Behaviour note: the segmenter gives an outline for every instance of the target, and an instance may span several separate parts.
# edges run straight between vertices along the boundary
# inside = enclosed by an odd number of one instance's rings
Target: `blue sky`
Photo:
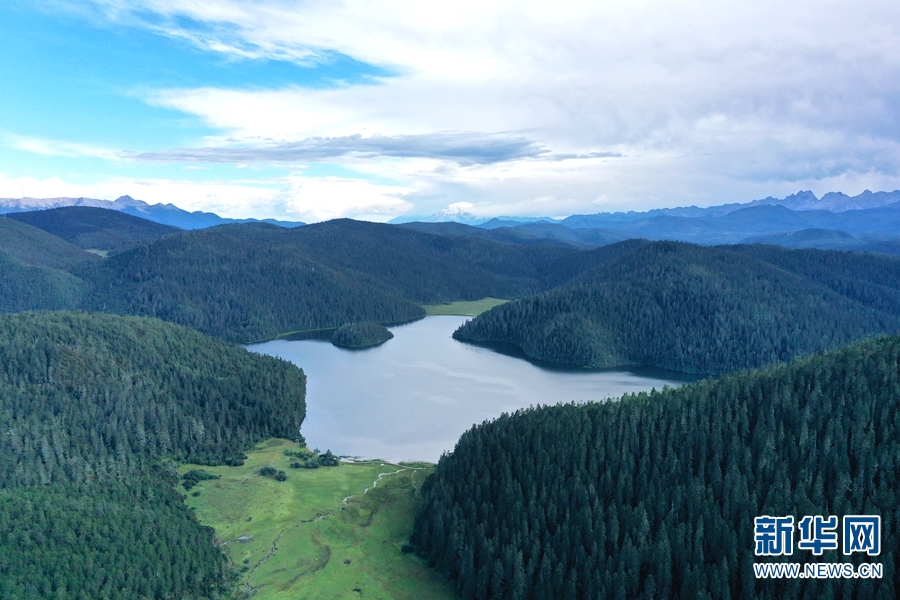
[[[556,215],[741,201],[802,190],[855,192],[900,188],[900,6],[882,2],[628,2],[583,3],[475,2],[433,3],[210,0],[202,3],[120,0],[25,2],[15,0],[0,5],[0,197],[86,196],[109,199],[124,195],[232,216],[272,217],[310,221],[346,216],[384,221],[402,215],[463,211],[480,215]]]

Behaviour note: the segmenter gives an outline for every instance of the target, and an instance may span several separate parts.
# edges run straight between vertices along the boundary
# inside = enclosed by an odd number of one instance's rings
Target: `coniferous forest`
[[[216,598],[232,592],[234,570],[181,498],[174,464],[185,461],[210,465],[239,464],[253,445],[271,436],[295,438],[306,414],[303,371],[283,361],[254,354],[234,345],[309,330],[336,330],[336,343],[355,347],[384,340],[384,325],[422,317],[422,305],[488,297],[512,299],[462,326],[453,336],[463,341],[513,343],[534,359],[590,367],[643,365],[724,377],[615,402],[531,408],[472,428],[426,483],[410,547],[457,583],[462,598],[895,598],[897,589],[900,364],[900,337],[871,337],[900,332],[900,260],[886,256],[753,245],[705,247],[682,243],[627,240],[591,250],[522,238],[506,243],[451,227],[401,227],[341,220],[288,229],[257,223],[178,233],[91,211],[79,211],[77,224],[32,217],[0,220],[0,314],[0,339],[0,598]],[[876,580],[755,580],[753,573],[753,517],[764,514],[880,514],[882,523],[884,577]],[[821,560],[842,560],[829,550]]]
[[[153,317],[187,326],[213,336],[240,343],[268,340],[288,332],[334,328],[353,322],[397,323],[424,317],[423,304],[479,299],[485,297],[517,297],[547,289],[546,275],[552,262],[579,253],[574,250],[547,245],[517,246],[464,236],[448,237],[380,224],[341,220],[292,229],[263,224],[230,225],[172,234],[138,243],[103,260],[43,230],[9,219],[0,218],[0,233],[15,228],[18,237],[0,235],[0,259],[10,266],[0,272],[0,312],[55,309],[78,309]],[[37,249],[49,243],[56,249],[50,255]],[[110,236],[104,220],[97,235]],[[23,239],[36,252],[22,252]]]
[[[868,341],[839,351],[650,394],[627,396],[616,402],[531,408],[476,426],[461,437],[453,453],[442,457],[435,475],[426,482],[412,540],[423,558],[455,580],[463,599],[685,598],[897,598],[899,581],[896,562],[900,548],[900,336]],[[873,513],[882,517],[881,579],[754,579],[754,516],[766,515],[840,515]],[[843,561],[836,551],[825,551],[820,561]],[[788,561],[813,560],[813,554],[796,552]]]
[[[31,225],[69,242],[81,248],[116,253],[171,233],[182,231],[180,228],[161,224],[121,212],[100,208],[81,206],[73,206],[39,211],[14,213],[7,215],[7,218]]]
[[[692,373],[718,374],[790,360],[795,357],[835,348],[871,335],[900,332],[900,259],[816,250],[790,251],[775,247],[744,246],[710,248],[675,242],[627,243],[593,251],[611,257],[587,269],[551,291],[498,306],[460,327],[453,337],[465,341],[514,343],[531,358],[586,367],[651,366]]]
[[[376,323],[352,323],[337,328],[333,334],[331,340],[333,344],[340,347],[353,348],[362,348],[374,346],[381,344],[392,338],[393,334],[386,328]]]
[[[0,476],[0,598],[206,598],[229,589],[231,571],[221,553],[212,545],[213,531],[199,524],[176,491],[171,459],[211,464],[238,464],[256,442],[274,436],[295,437],[305,415],[305,378],[301,370],[282,360],[261,356],[181,327],[146,318],[79,313],[57,312],[0,316]]]

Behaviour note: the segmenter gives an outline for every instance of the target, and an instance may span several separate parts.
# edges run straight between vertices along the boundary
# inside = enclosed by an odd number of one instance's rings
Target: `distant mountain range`
[[[40,199],[36,198],[0,198],[0,214],[36,211],[63,207],[80,206],[110,209],[165,225],[169,225],[187,230],[201,229],[223,224],[263,222],[286,227],[293,227],[305,225],[301,222],[291,222],[272,219],[236,219],[224,218],[210,212],[196,211],[190,212],[179,208],[172,204],[157,204],[151,205],[126,195],[111,201],[87,198],[69,198],[65,197]]]
[[[564,219],[544,217],[501,216],[488,219],[476,216],[466,211],[446,209],[430,216],[418,215],[404,215],[391,220],[391,224],[404,224],[414,222],[441,223],[454,222],[490,229],[515,226],[527,223],[545,222],[561,224],[571,228],[586,228],[633,222],[660,216],[668,216],[694,218],[723,216],[741,209],[763,205],[780,205],[795,211],[827,211],[836,213],[882,207],[900,202],[900,190],[889,192],[873,192],[866,190],[860,194],[852,197],[840,192],[828,192],[819,199],[812,191],[801,191],[781,199],[769,197],[744,203],[732,203],[704,208],[693,206],[655,209],[641,212],[633,211],[611,213],[581,214],[572,215]]]
[[[592,248],[631,238],[686,241],[703,245],[759,243],[798,248],[817,248],[900,254],[900,191],[874,193],[868,190],[852,197],[840,192],[830,192],[819,198],[810,191],[802,191],[781,199],[770,197],[745,203],[735,203],[703,208],[694,206],[623,212],[572,215],[562,220],[545,217],[499,217],[479,222],[466,213],[464,224],[448,222],[450,214],[437,214],[415,223],[403,222],[403,226],[446,235],[474,235],[508,243],[528,244],[538,242],[582,248]]]
[[[586,215],[573,215],[556,222],[573,228],[596,227],[600,226],[609,227],[620,226],[624,223],[636,223],[659,217],[700,218],[712,218],[723,217],[741,210],[766,206],[776,206],[785,208],[795,212],[818,212],[843,213],[881,208],[900,203],[900,190],[889,192],[872,192],[868,190],[854,197],[839,192],[829,192],[819,199],[810,191],[802,191],[781,199],[770,197],[745,203],[734,203],[704,208],[694,206],[658,209],[642,212],[601,213]]]
[[[872,192],[868,190],[856,196],[831,191],[820,198],[810,191],[802,191],[780,199],[769,197],[745,203],[734,203],[704,208],[694,206],[611,213],[579,214],[565,218],[504,216],[485,220],[457,208],[426,217],[416,216],[399,217],[390,223],[431,233],[474,236],[514,244],[540,243],[586,249],[634,238],[686,241],[703,245],[757,243],[799,248],[818,248],[900,254],[900,190],[889,192]],[[170,204],[150,204],[123,195],[113,202],[86,198],[0,199],[0,214],[42,210],[74,206],[106,208],[162,224],[190,230],[225,224],[261,222],[255,219],[228,219],[209,212],[189,212]],[[297,227],[304,223],[266,219],[261,221],[284,227]]]

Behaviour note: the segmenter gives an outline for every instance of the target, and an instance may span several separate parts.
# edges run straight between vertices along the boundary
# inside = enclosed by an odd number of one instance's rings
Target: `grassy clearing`
[[[444,315],[465,316],[477,316],[496,306],[506,303],[508,300],[487,297],[476,301],[463,301],[437,305],[423,305],[427,315],[432,316]]]
[[[201,482],[187,493],[186,503],[195,510],[200,521],[215,528],[218,542],[241,574],[240,589],[256,599],[334,598],[457,599],[453,586],[414,555],[400,552],[411,532],[418,487],[433,470],[433,465],[399,466],[378,461],[312,469],[291,469],[285,450],[299,447],[288,440],[268,440],[251,453],[243,467],[182,465],[181,474],[196,467],[222,477]],[[284,483],[255,475],[265,465],[286,471],[288,478]]]

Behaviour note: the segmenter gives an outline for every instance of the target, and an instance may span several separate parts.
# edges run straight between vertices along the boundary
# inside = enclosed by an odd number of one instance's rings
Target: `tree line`
[[[200,524],[175,490],[174,460],[214,465],[242,463],[245,450],[270,437],[296,437],[305,415],[305,375],[287,361],[259,355],[182,327],[147,318],[65,312],[0,315],[0,491],[0,598],[213,598],[231,588],[230,572],[223,554],[213,546],[213,530]]]
[[[900,259],[825,251],[792,251],[774,247],[710,248],[675,242],[623,243],[618,254],[613,247],[598,250],[608,257],[596,267],[587,269],[556,289],[499,306],[462,325],[454,334],[455,339],[477,342],[501,342],[519,345],[529,357],[564,364],[593,367],[645,365],[692,373],[717,374],[772,364],[815,352],[826,351],[874,334],[900,332]]]
[[[461,437],[453,452],[442,457],[434,476],[425,483],[411,542],[429,563],[457,581],[463,599],[612,598],[895,598],[899,587],[896,557],[900,555],[900,405],[900,337],[894,336],[756,371],[747,371],[659,392],[626,396],[617,402],[560,405],[525,409],[475,427]],[[756,579],[753,572],[755,516],[881,515],[881,555],[871,559],[854,555],[853,562],[873,560],[883,564],[883,579]],[[795,549],[791,562],[852,560],[828,549],[821,558]]]

